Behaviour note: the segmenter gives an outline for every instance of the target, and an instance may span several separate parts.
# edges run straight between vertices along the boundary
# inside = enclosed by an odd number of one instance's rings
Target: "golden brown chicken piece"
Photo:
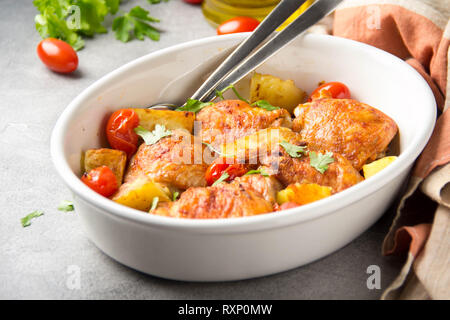
[[[334,162],[330,164],[325,172],[321,173],[310,164],[310,159],[307,152],[300,157],[293,157],[279,144],[284,141],[297,146],[306,146],[307,150],[325,153],[326,151],[318,150],[306,145],[300,134],[293,131],[287,128],[269,128],[245,137],[241,138],[234,142],[222,146],[221,150],[236,157],[236,162],[245,163],[253,163],[267,167],[266,172],[275,175],[276,178],[285,185],[298,182],[301,183],[315,183],[324,186],[328,186],[332,188],[334,193],[341,191],[363,180],[362,176],[358,172],[349,161],[337,153],[333,154]]]
[[[331,187],[334,194],[348,188],[364,180],[360,174],[347,159],[337,153],[333,153],[334,162],[328,165],[328,169],[323,173],[320,172],[310,164],[310,159],[309,155],[304,155],[299,158],[293,158],[284,151],[281,151],[282,155],[277,157],[273,155],[264,159],[262,164],[268,167],[267,173],[275,173],[276,178],[284,184],[287,185],[295,183],[315,183],[322,186]],[[324,155],[325,151],[320,153]]]
[[[340,154],[349,160],[358,171],[368,161],[373,161],[382,153],[383,153],[397,132],[397,127],[395,122],[389,117],[380,111],[366,104],[350,99],[325,99],[320,99],[304,104],[298,106],[294,111],[296,117],[293,123],[293,130],[300,133],[301,137],[306,141],[311,148],[332,151]]]
[[[229,184],[223,183],[211,187],[201,188],[191,188],[181,194],[180,199],[175,202],[165,203],[161,203],[156,210],[151,211],[152,214],[182,218],[206,219],[219,218],[228,218],[250,216],[274,211],[274,206],[276,203],[276,193],[282,189],[281,184],[273,177],[264,177],[258,174],[237,178]]]
[[[270,111],[257,107],[253,107],[241,100],[225,100],[203,108],[196,116],[196,121],[201,121],[202,141],[218,146],[221,143],[233,141],[238,138],[248,135],[269,127],[277,127],[282,126],[292,128],[292,122],[291,117],[288,111],[282,108],[276,110]]]
[[[185,130],[173,130],[171,135],[162,139],[156,143],[152,145],[141,144],[137,152],[130,162],[129,169],[125,177],[125,182],[133,181],[138,176],[143,174],[157,182],[165,184],[170,187],[183,190],[192,187],[199,187],[206,186],[206,182],[204,177],[207,166],[202,159],[202,154],[204,149],[203,145],[197,143],[194,148],[193,136]]]

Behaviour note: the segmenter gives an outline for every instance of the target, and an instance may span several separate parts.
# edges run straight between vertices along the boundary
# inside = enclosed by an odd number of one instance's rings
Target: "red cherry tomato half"
[[[38,44],[37,49],[37,53],[42,62],[50,69],[56,72],[63,73],[68,73],[72,72],[76,70],[78,65],[78,58],[77,54],[73,48],[67,43],[61,40],[56,39],[52,38],[48,38],[43,40]]]
[[[280,206],[279,205],[278,211],[285,210],[297,207],[300,206],[297,203],[293,202],[287,202],[285,203]]]
[[[209,186],[213,184],[217,180],[226,172],[230,176],[224,181],[230,182],[236,178],[241,176],[245,174],[248,170],[246,168],[243,164],[230,164],[226,163],[226,159],[223,159],[222,163],[214,163],[209,166],[206,171],[205,176],[206,181]]]
[[[117,181],[116,177],[110,168],[106,166],[103,166],[93,169],[88,173],[84,174],[81,179],[85,184],[93,190],[102,195],[106,197],[110,196],[116,192],[118,188]]]
[[[222,23],[217,29],[217,34],[220,35],[235,33],[246,32],[250,32],[254,30],[258,26],[260,22],[254,18],[241,16],[242,17],[236,17],[228,20]]]
[[[184,0],[184,2],[192,4],[200,4],[204,1],[202,0]]]
[[[134,132],[134,128],[136,128],[139,124],[139,116],[131,109],[122,109],[113,113],[109,119],[107,124],[106,129],[107,138],[112,148],[124,151],[129,158],[136,152],[138,143],[139,136]]]
[[[330,82],[322,85],[315,89],[311,95],[309,101],[311,101],[320,98],[324,96],[330,96],[335,99],[350,99],[351,97],[350,91],[346,85],[342,83],[338,82]]]

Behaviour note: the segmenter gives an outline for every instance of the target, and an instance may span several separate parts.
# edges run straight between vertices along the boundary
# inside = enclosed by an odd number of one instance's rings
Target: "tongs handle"
[[[203,101],[210,101],[214,99],[216,95],[216,90],[222,90],[229,85],[237,82],[272,56],[278,51],[334,10],[342,0],[318,0],[302,14],[282,31],[278,33],[256,50],[253,50],[260,44],[280,25],[306,1],[284,0],[276,7],[254,32],[254,33],[236,48],[233,52],[205,82],[191,98]]]

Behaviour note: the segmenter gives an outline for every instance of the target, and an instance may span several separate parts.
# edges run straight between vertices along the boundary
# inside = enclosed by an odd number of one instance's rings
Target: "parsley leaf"
[[[116,37],[119,40],[123,42],[127,42],[133,38],[133,36],[139,40],[144,40],[145,36],[149,37],[151,40],[158,41],[160,37],[159,31],[147,22],[157,22],[161,21],[148,15],[150,12],[144,9],[139,6],[136,6],[122,16],[116,17],[113,21],[112,29],[115,31]]]
[[[223,172],[223,174],[211,185],[214,186],[215,186],[220,183],[225,181],[225,180],[229,178],[229,174],[227,172]]]
[[[175,191],[173,194],[173,199],[171,200],[176,201],[179,195],[179,192]]]
[[[243,101],[247,103],[250,103],[247,100],[242,97],[236,89],[233,84],[230,84],[222,90],[217,90],[215,91],[217,96],[224,100],[223,93],[230,89],[232,89],[235,94],[238,98],[238,99]]]
[[[152,204],[150,210],[151,211],[155,210],[157,207],[159,201],[159,197],[154,197],[152,200]]]
[[[116,14],[119,8],[120,2],[122,0],[105,0],[106,5],[108,9],[111,14]]]
[[[166,130],[165,126],[163,125],[156,124],[154,130],[150,132],[150,131],[141,126],[139,126],[134,129],[135,133],[142,137],[147,145],[152,145],[156,143],[161,139],[172,134],[171,130]]]
[[[324,154],[314,152],[310,152],[309,154],[310,160],[310,165],[316,169],[318,171],[323,174],[328,168],[328,165],[334,162],[333,154],[332,152],[328,152]]]
[[[72,211],[74,210],[74,206],[72,201],[63,200],[65,201],[61,201],[61,202],[57,208],[59,211],[68,212]]]
[[[271,111],[280,109],[281,108],[271,105],[268,101],[264,100],[259,100],[250,105],[255,106],[256,106],[260,108],[264,109],[268,111]]]
[[[244,176],[256,174],[260,174],[265,177],[268,177],[269,175],[263,168],[261,169],[255,170],[251,170],[247,172]]]
[[[149,4],[158,4],[162,2],[162,1],[167,2],[169,1],[167,0],[147,0]]]
[[[202,102],[198,100],[194,99],[188,99],[185,105],[180,107],[175,110],[178,111],[188,111],[196,113],[205,107],[214,104],[211,102]]]
[[[44,212],[39,210],[36,210],[21,219],[21,222],[23,227],[27,227],[31,225],[31,220],[40,216],[44,215]]]
[[[281,141],[280,144],[290,156],[294,158],[298,158],[302,156],[302,155],[306,150],[306,146],[299,146],[289,143],[286,141]]]
[[[66,42],[76,50],[81,50],[84,46],[84,41],[75,29],[70,29],[65,19],[69,13],[69,10],[71,6],[69,0],[34,0],[33,3],[38,10],[40,14],[35,16],[35,28],[43,39],[51,37],[60,39]]]
[[[235,155],[228,155],[214,148],[211,144],[204,142],[201,143],[205,145],[210,149],[210,150],[216,153],[221,156],[228,157],[232,157]]]

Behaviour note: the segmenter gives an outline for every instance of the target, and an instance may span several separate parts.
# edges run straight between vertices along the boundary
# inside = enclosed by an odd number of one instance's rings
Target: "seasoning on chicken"
[[[237,158],[236,162],[243,163],[253,163],[267,167],[267,173],[275,175],[276,178],[285,185],[296,183],[315,183],[324,186],[328,186],[332,188],[334,193],[341,191],[363,180],[363,178],[347,159],[337,153],[333,153],[333,163],[329,164],[327,170],[322,173],[312,166],[308,152],[311,151],[326,153],[321,150],[313,149],[305,143],[301,135],[287,128],[270,128],[260,131],[252,135],[241,138],[229,144],[223,145],[221,149],[228,154],[232,153]],[[289,143],[292,147],[302,149],[304,148],[305,152],[294,157],[280,144],[284,142]]]
[[[311,102],[300,105],[295,109],[294,113],[296,117],[293,123],[293,130],[300,133],[301,137],[306,141],[311,148],[330,151],[340,154],[349,160],[356,169],[359,171],[366,162],[376,160],[379,156],[383,154],[389,144],[396,134],[398,129],[396,123],[389,117],[380,111],[366,104],[350,99],[318,99]]]
[[[196,121],[201,121],[202,141],[217,146],[225,142],[229,142],[241,137],[254,133],[262,129],[282,126],[292,128],[292,123],[291,116],[287,110],[282,108],[270,111],[258,107],[254,107],[241,100],[225,100],[203,108],[196,116]]]

